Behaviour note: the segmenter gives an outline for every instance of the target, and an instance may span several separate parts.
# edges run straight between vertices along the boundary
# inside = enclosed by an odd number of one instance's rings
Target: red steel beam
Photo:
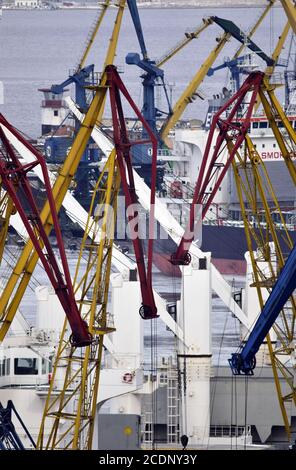
[[[149,217],[149,228],[148,251],[147,269],[146,270],[143,246],[138,233],[136,237],[133,237],[133,242],[140,284],[142,299],[142,305],[140,309],[140,314],[143,319],[152,319],[157,317],[157,309],[155,303],[152,285],[152,268],[154,225],[154,212],[157,169],[157,139],[132,99],[120,78],[115,66],[107,66],[107,73],[113,124],[114,141],[122,185],[127,205],[128,217],[129,221],[133,220],[137,220],[138,215],[137,210],[129,211],[134,204],[138,204],[138,202],[133,175],[132,160],[132,154],[131,150],[133,146],[146,143],[151,143],[152,151],[151,182],[150,210]],[[125,122],[121,99],[121,94],[126,99],[147,132],[148,138],[147,140],[130,141],[128,135]],[[135,230],[138,230],[138,223],[136,223]]]
[[[22,220],[30,238],[35,248],[53,287],[58,297],[68,319],[72,332],[72,341],[73,345],[80,347],[91,344],[92,338],[88,330],[86,322],[82,320],[76,303],[70,274],[54,199],[44,157],[13,128],[1,114],[0,117],[0,122],[34,154],[36,160],[28,164],[22,164],[16,155],[0,124],[0,136],[3,146],[0,153],[0,174],[3,186],[11,198]],[[45,188],[50,208],[62,265],[63,273],[61,271],[41,220],[39,210],[36,204],[33,193],[27,173],[39,164],[43,175]]]
[[[171,259],[172,264],[177,265],[187,265],[191,262],[191,257],[189,252],[191,244],[194,238],[194,232],[196,220],[196,210],[197,206],[202,205],[202,218],[203,220],[233,159],[237,151],[243,142],[248,131],[253,110],[259,90],[263,80],[264,74],[261,72],[253,72],[248,77],[236,94],[227,101],[215,115],[212,122],[209,133],[192,201],[190,208],[189,221],[176,252],[172,254]],[[222,165],[218,163],[219,158],[224,144],[230,141],[233,142],[232,151],[228,154],[226,162]],[[236,117],[244,99],[249,92],[251,94],[246,115],[240,122]],[[221,117],[223,114],[231,105],[233,106],[225,119]],[[218,126],[219,132],[214,143],[213,141],[215,130]],[[212,191],[207,190],[211,181],[213,185]]]

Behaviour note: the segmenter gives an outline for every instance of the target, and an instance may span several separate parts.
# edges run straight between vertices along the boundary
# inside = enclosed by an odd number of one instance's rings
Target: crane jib
[[[268,56],[241,30],[235,25],[232,21],[220,18],[216,16],[213,16],[210,18],[226,32],[229,33],[236,39],[247,47],[254,52],[266,62],[268,66],[274,65],[274,60]]]

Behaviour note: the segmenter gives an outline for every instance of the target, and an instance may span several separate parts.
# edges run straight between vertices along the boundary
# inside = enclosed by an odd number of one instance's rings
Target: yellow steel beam
[[[203,24],[193,31],[185,34],[185,38],[179,42],[172,48],[163,56],[159,59],[156,62],[156,66],[160,68],[161,67],[181,50],[194,39],[198,38],[198,37],[209,25],[213,24],[213,21],[209,18],[204,18],[203,20]]]
[[[70,345],[67,333],[67,320],[65,322],[54,364],[53,374],[46,402],[37,444],[37,449],[70,449],[91,450],[93,437],[95,417],[98,395],[104,334],[115,330],[108,327],[107,310],[115,220],[116,220],[117,198],[120,186],[120,175],[116,163],[116,153],[113,149],[94,189],[87,223],[80,249],[75,276],[74,287],[81,314],[87,322],[89,330],[95,339],[94,344],[78,352]],[[62,365],[65,372],[62,388],[56,393],[57,377],[57,372]],[[94,207],[104,217],[95,219],[90,216],[94,211]],[[87,256],[86,268],[83,266]],[[60,426],[63,419],[63,427]]]
[[[81,58],[78,65],[77,70],[78,71],[82,69],[86,61],[88,55],[92,46],[96,36],[100,27],[106,12],[110,4],[111,0],[105,0],[105,2],[101,4],[100,5],[100,10],[94,26],[91,32],[90,31],[90,36],[87,42]]]
[[[194,77],[184,91],[179,99],[175,105],[173,109],[172,115],[168,117],[168,118],[163,125],[160,134],[162,139],[165,140],[168,135],[170,131],[176,124],[179,120],[186,108],[188,104],[193,101],[195,93],[207,74],[207,73],[221,51],[231,36],[227,33],[224,33],[222,37],[219,40],[217,45],[211,52]]]
[[[0,184],[0,266],[2,260],[8,231],[10,219],[11,215],[13,214],[15,209],[12,201],[8,194],[3,190],[1,188],[1,181]]]
[[[268,4],[265,8],[257,21],[251,29],[248,34],[248,36],[250,39],[253,35],[255,33],[265,17],[266,17],[268,13],[274,4],[275,2],[275,0],[268,0]],[[245,44],[242,44],[239,48],[235,54],[233,58],[235,59],[239,57],[243,51],[246,46]]]
[[[267,79],[264,79],[263,85],[260,89],[259,94],[262,105],[280,149],[289,172],[294,183],[296,186],[296,170],[295,166],[296,134],[289,120],[283,110],[274,93],[274,88],[269,83]],[[283,124],[291,141],[292,148],[287,147],[287,138],[283,136],[280,129],[276,123],[280,121]],[[266,93],[270,100],[269,102],[265,94]]]
[[[283,48],[289,32],[290,30],[290,24],[291,23],[287,22],[284,28],[282,33],[279,38],[276,46],[272,55],[272,59],[274,60],[274,64],[271,66],[267,66],[265,70],[266,79],[266,83],[270,78],[274,71],[278,61],[281,52]],[[253,112],[255,115],[260,105],[261,101],[259,96],[254,108]]]
[[[243,219],[247,244],[250,255],[253,270],[254,282],[257,292],[260,308],[262,310],[264,303],[262,292],[262,283],[265,279],[265,274],[261,272],[254,250],[254,241],[259,251],[264,254],[264,260],[268,263],[275,282],[276,276],[270,255],[270,251],[266,246],[271,239],[275,244],[275,251],[279,272],[285,263],[275,224],[272,218],[271,210],[267,198],[271,196],[272,203],[280,215],[285,231],[286,241],[291,250],[293,243],[285,226],[284,219],[269,178],[264,164],[249,136],[246,136],[246,157],[241,157],[237,151],[236,159],[232,164],[233,172]],[[281,315],[283,327],[274,324],[274,329],[281,344],[280,348],[272,344],[270,336],[266,337],[277,394],[288,440],[291,435],[289,416],[290,402],[292,398],[296,404],[296,391],[285,363],[291,354],[291,342],[295,335],[295,314],[296,310],[295,299],[291,298],[292,315],[282,310]],[[284,380],[291,390],[290,394],[286,396],[283,392],[280,377]],[[262,223],[258,208],[264,209],[264,228],[266,235],[259,229]],[[255,217],[257,232],[255,232],[253,220]],[[232,150],[232,145],[229,141],[228,148]],[[249,218],[252,213],[252,219]]]
[[[289,22],[295,34],[296,34],[296,12],[294,3],[290,0],[280,0],[281,3],[284,9]]]
[[[272,56],[273,61],[274,59],[274,64],[271,66],[267,66],[266,70],[265,68],[265,73],[267,76],[271,76],[277,64],[280,55],[283,48],[289,32],[290,30],[290,25],[288,21],[285,26],[281,35],[279,36],[277,44],[274,50]]]

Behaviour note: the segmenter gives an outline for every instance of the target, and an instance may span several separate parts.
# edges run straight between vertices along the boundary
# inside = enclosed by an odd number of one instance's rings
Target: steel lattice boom
[[[91,336],[88,331],[85,323],[81,318],[75,300],[60,227],[46,164],[43,156],[36,151],[33,147],[31,149],[37,159],[29,164],[22,164],[16,155],[1,126],[0,128],[0,137],[2,144],[0,158],[0,174],[2,181],[2,185],[7,192],[20,216],[56,293],[59,299],[71,326],[73,335],[72,339],[75,346],[85,346],[91,342]],[[63,270],[63,274],[61,271],[45,230],[40,216],[40,212],[36,204],[30,182],[27,175],[30,170],[39,164],[41,168],[46,192],[56,235],[57,243]],[[14,134],[14,130],[4,118],[0,115],[0,123],[3,123]]]
[[[189,222],[176,252],[172,255],[171,260],[173,264],[185,265],[190,263],[191,258],[189,252],[190,246],[194,238],[196,218],[196,209],[197,205],[203,205],[202,218],[204,218],[238,149],[243,142],[249,127],[252,114],[258,92],[263,80],[264,74],[260,72],[253,72],[246,80],[238,92],[226,102],[216,114],[213,119],[199,173],[190,209]],[[237,115],[241,109],[243,102],[249,92],[251,95],[247,112],[243,120],[239,121]],[[233,147],[227,156],[226,162],[220,162],[221,152],[229,141],[233,142]],[[230,108],[228,115],[224,118],[224,112]],[[218,127],[218,133],[215,138],[215,132]]]

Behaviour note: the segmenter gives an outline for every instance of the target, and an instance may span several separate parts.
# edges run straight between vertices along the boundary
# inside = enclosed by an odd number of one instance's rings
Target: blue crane
[[[137,66],[145,72],[141,77],[143,80],[143,103],[142,112],[146,121],[154,133],[158,138],[160,140],[158,131],[156,127],[156,120],[164,113],[156,108],[155,103],[155,87],[160,80],[165,93],[168,106],[168,112],[167,114],[172,112],[167,92],[164,81],[164,72],[160,68],[156,66],[154,61],[149,59],[140,18],[137,5],[135,0],[127,0],[128,6],[135,29],[140,47],[142,59],[138,53],[131,52],[126,55],[126,63],[130,65],[132,64]],[[146,137],[144,129],[143,131],[143,137]]]
[[[14,414],[16,418],[25,432],[31,443],[34,449],[36,445],[33,439],[25,425],[11,400],[9,400],[5,409],[0,402],[0,450],[25,450],[25,448],[19,437],[17,433],[14,425],[12,421],[12,415]]]
[[[145,72],[141,77],[143,79],[142,83],[143,87],[143,100],[142,113],[146,121],[161,145],[162,143],[156,124],[158,118],[165,114],[168,115],[172,113],[171,107],[164,80],[164,72],[160,68],[156,66],[154,61],[149,59],[140,18],[137,5],[135,0],[127,0],[128,6],[134,26],[140,47],[142,59],[138,53],[131,52],[126,55],[126,63],[130,65],[136,65]],[[143,144],[134,148],[133,157],[133,164],[142,178],[144,178],[145,182],[150,186],[151,163],[151,152],[150,145]],[[155,104],[155,87],[159,85],[159,81],[164,90],[169,112],[160,111]],[[157,180],[156,185],[157,189],[162,189],[164,170],[162,161],[158,161],[157,166]],[[146,130],[143,127],[142,132],[142,136],[145,140],[147,136]]]
[[[99,175],[96,163],[99,159],[99,151],[91,138],[86,147],[80,162],[76,177],[74,194],[86,209],[89,205],[89,201],[92,181],[95,181]],[[88,109],[87,88],[94,86],[94,63],[83,68],[77,70],[70,74],[66,80],[59,84],[52,85],[50,91],[54,94],[58,95],[62,94],[66,91],[68,86],[74,84],[75,90],[75,101],[80,111],[85,115]],[[61,155],[65,155],[66,151],[66,147],[70,146],[69,138],[65,136],[65,139],[57,138],[53,135],[46,138],[45,143],[45,149],[50,148],[50,157],[46,159],[50,163],[60,163]],[[81,123],[76,122],[75,127],[76,134]]]
[[[209,69],[207,76],[213,76],[216,71],[226,68],[230,70],[231,77],[235,85],[235,92],[238,91],[241,85],[240,80],[240,76],[243,74],[248,74],[250,69],[246,65],[246,61],[250,58],[250,54],[245,54],[247,55],[242,56],[232,59],[228,58],[220,65]]]
[[[275,322],[281,311],[288,300],[292,295],[296,287],[296,244],[292,250],[278,278],[250,335],[240,352],[232,354],[229,363],[234,375],[253,375],[253,371],[256,365],[256,361],[255,356],[272,326]]]
[[[55,94],[62,94],[66,90],[69,85],[74,84],[75,86],[75,101],[77,105],[84,114],[87,111],[88,107],[86,92],[86,87],[94,84],[94,66],[95,65],[91,64],[75,72],[68,77],[65,81],[60,84],[55,84],[51,86],[51,92]]]

